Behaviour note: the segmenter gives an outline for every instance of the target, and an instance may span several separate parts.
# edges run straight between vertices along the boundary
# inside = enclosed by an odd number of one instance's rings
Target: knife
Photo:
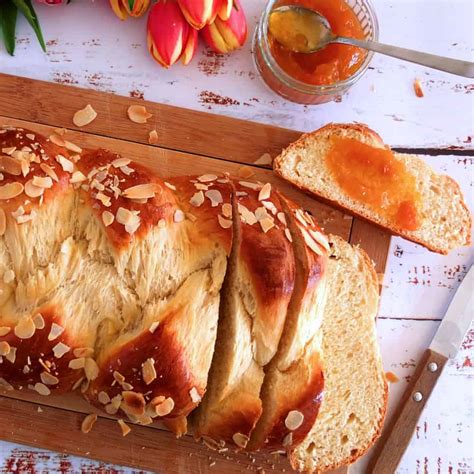
[[[429,347],[425,352],[409,385],[402,398],[399,406],[381,438],[374,448],[374,453],[370,460],[367,472],[377,474],[394,474],[410,441],[424,407],[430,396],[448,360],[455,357],[472,321],[473,313],[474,269],[472,265],[454,296],[442,321]]]

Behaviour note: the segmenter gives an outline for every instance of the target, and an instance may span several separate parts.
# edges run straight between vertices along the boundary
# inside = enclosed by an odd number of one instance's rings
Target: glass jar
[[[263,12],[254,34],[253,50],[256,67],[265,83],[275,92],[289,101],[305,104],[318,104],[327,102],[337,99],[362,77],[370,63],[373,53],[368,51],[363,61],[355,73],[346,79],[327,85],[314,85],[303,82],[294,78],[284,71],[273,57],[268,36],[268,25],[270,14],[274,8],[284,5],[292,5],[291,0],[286,1],[278,0],[270,0]],[[357,17],[361,25],[366,38],[377,41],[379,31],[377,18],[370,0],[345,0]]]

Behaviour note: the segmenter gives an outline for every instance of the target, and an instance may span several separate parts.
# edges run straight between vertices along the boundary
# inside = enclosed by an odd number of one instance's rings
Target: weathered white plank
[[[216,56],[200,50],[189,67],[178,65],[166,71],[155,64],[146,51],[145,18],[120,23],[112,14],[106,2],[73,2],[70,6],[57,8],[37,7],[49,46],[47,55],[42,54],[30,29],[22,19],[19,23],[19,44],[15,58],[8,57],[4,51],[0,51],[0,70],[4,72],[41,79],[75,84],[125,95],[144,95],[147,99],[197,109],[206,110],[302,130],[314,129],[330,121],[358,121],[368,123],[391,145],[424,147],[453,146],[472,147],[474,95],[474,81],[430,70],[379,55],[373,59],[372,69],[341,102],[309,107],[287,103],[268,90],[256,73],[250,51],[252,34],[265,0],[242,0],[249,17],[249,39],[244,49],[229,56]],[[473,39],[472,32],[473,4],[471,0],[432,0],[400,1],[374,0],[381,27],[381,40],[460,58],[473,59]],[[413,80],[418,77],[423,81],[426,96],[422,100],[413,93]]]

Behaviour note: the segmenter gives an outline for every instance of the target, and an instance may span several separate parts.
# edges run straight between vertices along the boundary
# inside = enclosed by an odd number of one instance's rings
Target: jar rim
[[[367,54],[363,62],[360,66],[352,75],[345,79],[332,84],[318,85],[309,84],[294,78],[285,71],[281,67],[272,55],[267,33],[269,18],[275,4],[278,0],[269,0],[263,12],[255,30],[254,41],[255,47],[260,47],[262,51],[264,60],[271,69],[285,85],[306,94],[310,94],[327,95],[342,92],[359,80],[367,70],[374,53],[367,50]],[[368,15],[369,22],[372,28],[372,35],[367,38],[377,42],[379,35],[379,25],[375,10],[371,0],[359,0],[366,8]],[[344,0],[352,10],[354,8],[345,0]]]

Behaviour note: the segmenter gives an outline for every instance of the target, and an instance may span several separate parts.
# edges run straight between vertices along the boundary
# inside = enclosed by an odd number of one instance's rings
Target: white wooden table
[[[37,7],[48,45],[48,54],[42,54],[29,27],[20,20],[16,56],[11,58],[0,48],[0,72],[103,90],[126,96],[142,96],[150,100],[303,130],[310,130],[332,121],[358,121],[370,124],[391,146],[417,150],[435,169],[449,174],[460,182],[471,210],[473,206],[474,110],[474,83],[470,81],[379,56],[375,57],[367,74],[339,103],[308,107],[285,102],[269,91],[256,74],[253,63],[250,38],[244,49],[224,58],[200,49],[191,65],[186,68],[178,65],[166,71],[156,66],[146,51],[145,18],[120,23],[112,14],[106,1],[75,0],[71,6],[57,8]],[[429,343],[459,283],[474,259],[473,248],[456,251],[447,257],[438,256],[399,238],[393,237],[378,322],[379,336],[386,370],[395,373],[401,380],[390,387],[389,413],[397,402],[423,351]],[[450,363],[426,409],[399,469],[398,473],[474,473],[474,384],[474,327],[456,360]],[[379,17],[382,41],[474,61],[474,2],[470,0],[373,0]],[[0,442],[0,472],[128,472],[132,471],[63,455]],[[265,0],[244,0],[251,34]],[[415,78],[422,80],[425,97],[421,99],[415,96],[412,85]],[[350,472],[363,472],[363,465],[358,464]]]

